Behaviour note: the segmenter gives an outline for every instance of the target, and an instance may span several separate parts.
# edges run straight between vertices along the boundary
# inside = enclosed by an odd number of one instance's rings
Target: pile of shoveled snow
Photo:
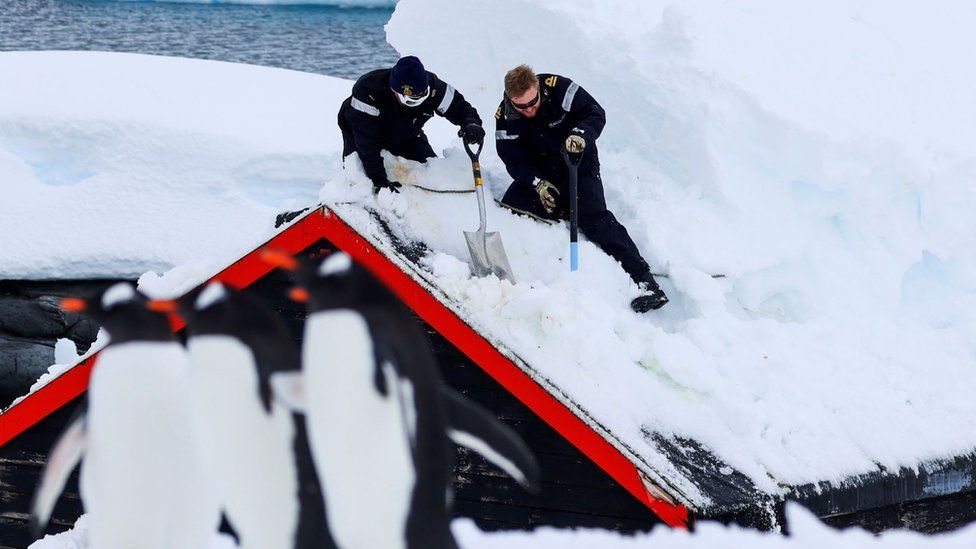
[[[596,7],[586,2],[502,0],[489,6],[475,1],[407,0],[399,4],[387,28],[389,42],[402,53],[415,54],[470,98],[481,113],[493,113],[501,98],[504,71],[522,62],[572,78],[593,94],[607,110],[608,126],[599,143],[608,202],[654,267],[672,276],[664,285],[674,300],[666,309],[640,318],[625,311],[628,280],[595,249],[584,247],[581,274],[566,273],[565,229],[526,224],[497,209],[490,212],[491,224],[501,233],[521,283],[469,280],[460,262],[467,256],[456,230],[473,226],[473,205],[465,222],[452,226],[441,215],[449,206],[428,198],[409,199],[386,214],[402,228],[434,243],[437,252],[428,263],[448,295],[460,301],[481,326],[525,358],[652,464],[660,467],[642,430],[698,439],[766,489],[900,466],[976,449],[976,371],[976,255],[970,213],[976,209],[976,168],[970,92],[976,88],[976,68],[950,61],[976,41],[963,24],[927,25],[919,18],[948,21],[949,7],[926,12],[869,1],[828,1],[806,9],[767,0],[754,5],[632,0],[611,0]],[[494,195],[502,194],[509,180],[489,150],[486,165]]]

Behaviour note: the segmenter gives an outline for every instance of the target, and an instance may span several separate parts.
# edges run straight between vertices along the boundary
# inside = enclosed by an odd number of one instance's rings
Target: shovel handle
[[[480,144],[479,142],[476,150],[472,150],[470,144],[466,142],[462,143],[466,152],[473,162],[478,162],[479,156],[484,144],[483,141]]]
[[[478,144],[477,149],[473,150],[468,142],[463,143],[464,148],[471,160],[472,164],[472,168],[477,195],[479,210],[479,232],[483,233],[486,229],[486,222],[485,201],[483,193],[483,181],[481,172],[479,159],[480,153],[483,147],[483,142]]]
[[[480,189],[483,185],[483,181],[481,172],[479,159],[480,153],[483,147],[483,142],[478,144],[477,149],[473,151],[470,147],[470,144],[465,142],[464,145],[465,150],[470,158],[472,163],[472,167],[476,188]]]
[[[567,150],[564,147],[561,152],[568,169],[569,175],[570,228],[570,265],[571,271],[577,271],[579,259],[578,252],[578,167],[581,160],[581,155],[572,154]],[[572,160],[575,156],[575,162]]]
[[[571,169],[577,168],[582,160],[582,153],[570,153],[564,146],[561,150],[561,153],[567,166]]]

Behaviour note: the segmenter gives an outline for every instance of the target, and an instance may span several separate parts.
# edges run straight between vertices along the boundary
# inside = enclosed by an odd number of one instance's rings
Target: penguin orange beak
[[[186,325],[186,321],[178,314],[178,302],[175,300],[149,300],[146,305],[147,309],[153,312],[166,315],[171,327],[174,332],[180,330]]]
[[[174,300],[149,300],[146,307],[151,311],[158,313],[173,314],[177,312],[177,302]]]
[[[309,299],[309,295],[308,291],[304,287],[296,286],[289,291],[289,297],[294,301],[300,303],[307,303]]]
[[[86,300],[79,298],[65,298],[60,301],[60,306],[62,310],[70,312],[82,312],[86,310],[87,306]]]
[[[280,250],[270,248],[266,248],[261,251],[260,256],[262,260],[271,265],[290,271],[295,271],[298,269],[299,265],[298,261],[290,254]]]

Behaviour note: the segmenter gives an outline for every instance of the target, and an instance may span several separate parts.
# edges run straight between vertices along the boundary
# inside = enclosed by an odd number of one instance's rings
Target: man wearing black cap
[[[338,123],[342,133],[344,146],[343,158],[356,151],[376,192],[384,188],[397,193],[401,183],[389,180],[380,155],[381,150],[386,150],[396,156],[421,162],[436,156],[423,131],[423,126],[436,113],[460,127],[459,135],[468,144],[482,144],[485,134],[481,120],[476,111],[455,89],[432,73],[425,70],[419,59],[413,56],[402,57],[391,69],[374,70],[360,77],[353,86],[352,95],[343,102],[338,115]]]

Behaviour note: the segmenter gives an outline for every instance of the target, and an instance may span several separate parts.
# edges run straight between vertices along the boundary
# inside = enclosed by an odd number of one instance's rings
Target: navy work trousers
[[[642,280],[649,271],[649,267],[625,228],[607,208],[602,181],[597,164],[586,170],[580,169],[578,175],[578,227],[580,232],[609,255],[619,262],[630,277],[636,281]],[[502,199],[502,204],[516,211],[545,219],[557,221],[569,218],[569,189],[568,178],[558,176],[549,180],[557,187],[559,194],[556,210],[553,214],[546,212],[534,187],[530,184],[515,182],[510,185]]]

